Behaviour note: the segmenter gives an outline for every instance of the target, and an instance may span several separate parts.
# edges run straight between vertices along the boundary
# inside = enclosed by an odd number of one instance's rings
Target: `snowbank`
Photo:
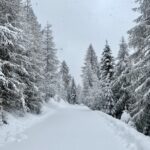
[[[108,125],[112,130],[115,134],[116,136],[120,138],[120,142],[121,140],[124,144],[126,148],[127,147],[128,150],[150,150],[150,137],[146,136],[142,134],[137,131],[132,127],[131,127],[125,123],[121,121],[111,117],[112,116],[109,116],[101,112],[98,112],[99,115],[103,117]],[[126,119],[130,116],[126,115],[125,114],[125,119]]]
[[[56,105],[57,107],[62,104],[64,103],[62,101],[60,105],[58,102],[53,101],[49,103],[43,105],[42,112],[42,114],[38,115],[28,114],[27,113],[25,117],[20,117],[9,114],[7,114],[8,121],[8,125],[6,125],[0,126],[0,147],[5,144],[11,142],[17,141],[18,142],[27,138],[25,134],[23,132],[27,129],[46,119],[48,117],[55,113],[56,109],[55,110]]]

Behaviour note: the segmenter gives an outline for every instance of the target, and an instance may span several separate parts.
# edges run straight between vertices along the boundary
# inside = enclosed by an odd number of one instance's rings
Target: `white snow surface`
[[[44,106],[43,112],[40,116],[28,115],[23,118],[16,118],[13,116],[9,115],[9,125],[7,126],[0,127],[0,150],[150,150],[150,137],[147,137],[139,133],[134,129],[130,127],[126,124],[107,115],[101,112],[96,111],[92,111],[86,107],[77,105],[73,106],[66,103],[62,101],[60,102],[56,102],[52,99],[51,102]]]
[[[121,120],[126,123],[130,123],[129,122],[131,118],[130,114],[126,111],[124,111],[121,117]]]

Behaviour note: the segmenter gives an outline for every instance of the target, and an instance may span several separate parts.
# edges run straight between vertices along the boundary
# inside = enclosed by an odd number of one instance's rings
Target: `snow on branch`
[[[18,36],[18,30],[17,29],[12,27],[13,26],[8,25],[8,27],[6,26],[0,26],[0,46],[3,46],[10,45],[14,46],[13,41],[16,40],[17,40]]]

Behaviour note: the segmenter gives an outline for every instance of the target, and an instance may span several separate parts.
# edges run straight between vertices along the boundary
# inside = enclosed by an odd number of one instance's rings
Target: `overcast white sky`
[[[94,48],[97,53],[98,57],[100,58],[103,49],[105,44],[105,40],[108,40],[112,50],[115,57],[118,50],[118,46],[120,39],[123,35],[127,38],[126,32],[134,25],[132,21],[136,18],[136,14],[131,10],[135,5],[134,0],[32,0],[33,6],[34,9],[40,23],[44,26],[48,22],[52,25],[53,29],[53,33],[55,42],[58,49],[59,55],[60,60],[65,59],[68,64],[70,68],[71,74],[74,76],[78,83],[82,80],[80,79],[81,71],[81,67],[83,63],[86,51],[90,43],[92,43]]]

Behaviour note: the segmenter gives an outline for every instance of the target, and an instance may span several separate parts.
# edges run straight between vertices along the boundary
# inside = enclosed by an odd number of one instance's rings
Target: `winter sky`
[[[133,0],[32,0],[33,7],[40,23],[44,26],[48,21],[52,26],[54,38],[55,43],[58,50],[60,60],[65,59],[70,68],[71,73],[79,84],[81,80],[80,76],[81,74],[81,66],[83,66],[84,56],[85,58],[86,51],[90,43],[92,43],[94,48],[97,53],[99,60],[105,44],[106,38],[108,40],[112,50],[115,57],[118,50],[118,46],[120,39],[123,35],[127,38],[127,31],[134,25],[133,21],[136,17],[136,14],[131,9],[136,6]]]

